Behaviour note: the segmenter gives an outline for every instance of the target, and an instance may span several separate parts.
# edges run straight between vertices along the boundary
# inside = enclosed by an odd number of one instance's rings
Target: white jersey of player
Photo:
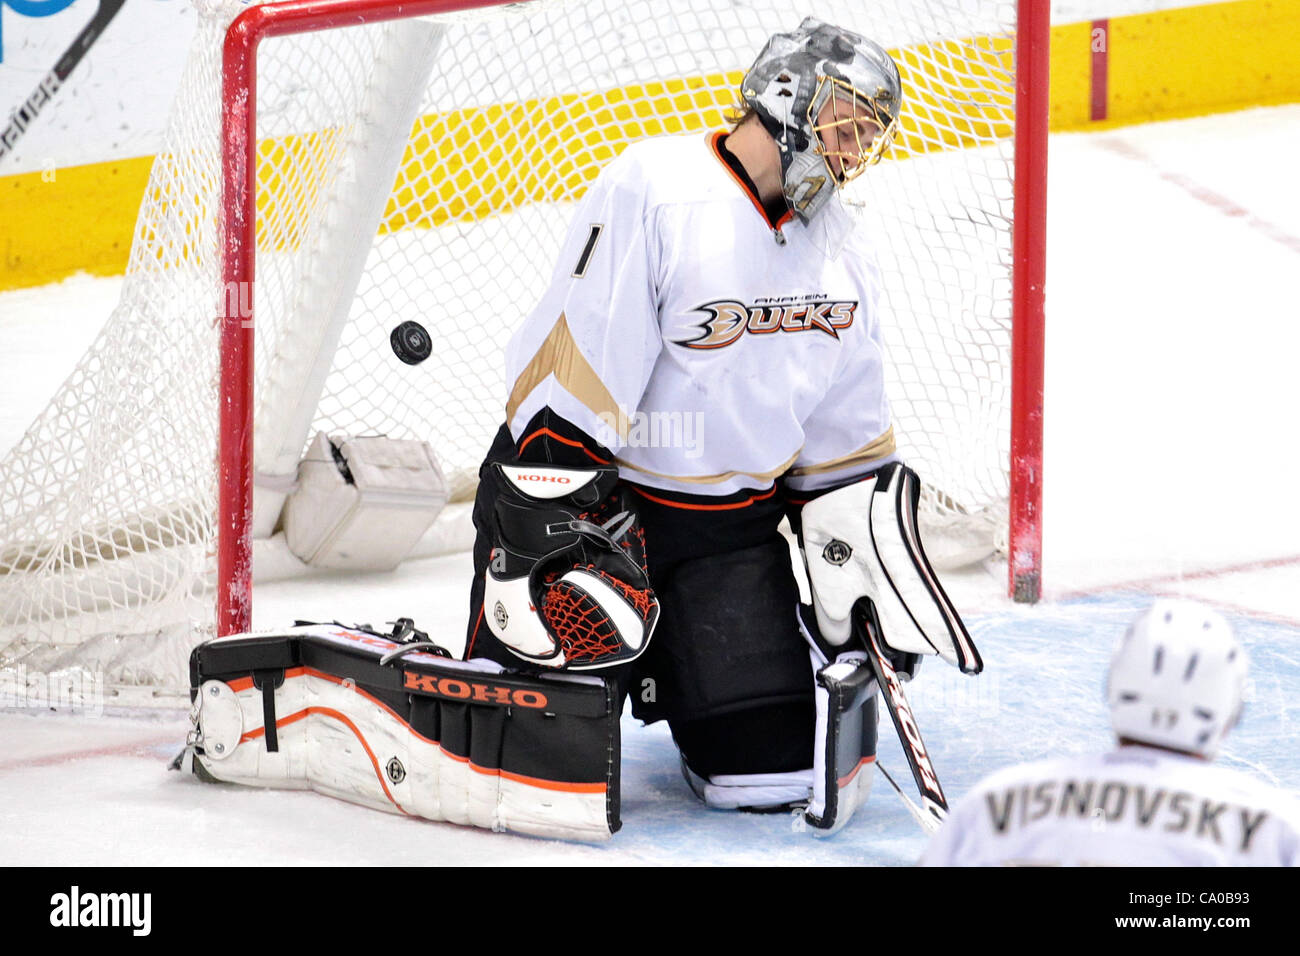
[[[623,477],[640,484],[693,494],[720,495],[769,486],[784,473],[794,487],[816,488],[876,467],[894,453],[894,439],[883,384],[883,351],[877,311],[879,278],[873,255],[862,236],[852,233],[837,256],[826,256],[818,234],[787,215],[777,236],[750,192],[722,158],[714,135],[654,138],[631,146],[602,172],[576,211],[549,287],[507,349],[508,419],[514,438],[543,406],[548,406],[615,452]]]
[[[1135,866],[1294,866],[1300,863],[1300,807],[1291,795],[1238,772],[1193,757],[1141,746],[1126,746],[1102,755],[1042,761],[1013,767],[988,777],[958,802],[922,857],[922,865],[951,866],[1002,865]]]

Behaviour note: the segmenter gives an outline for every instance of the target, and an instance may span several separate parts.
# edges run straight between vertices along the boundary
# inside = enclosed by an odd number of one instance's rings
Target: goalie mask
[[[777,143],[781,160],[785,196],[792,210],[806,225],[826,206],[836,189],[879,161],[896,135],[902,96],[901,81],[896,64],[881,46],[857,34],[809,17],[794,32],[772,36],[742,81],[741,94]]]

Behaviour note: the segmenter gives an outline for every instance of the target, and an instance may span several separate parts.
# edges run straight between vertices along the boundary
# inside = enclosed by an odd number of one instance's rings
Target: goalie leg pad
[[[776,728],[763,712],[754,714],[765,733],[737,738],[733,731],[746,725],[736,720],[748,714],[732,714],[729,723],[717,718],[685,726],[674,726],[674,736],[681,748],[683,774],[694,793],[709,806],[717,809],[782,810],[794,806],[805,807],[805,818],[816,837],[835,834],[867,800],[871,788],[877,740],[876,682],[863,654],[843,655],[833,664],[822,666],[817,675],[815,728],[798,719],[789,708],[766,712],[785,717],[784,725]],[[807,747],[812,740],[812,769],[746,773],[699,772],[708,766],[717,766],[727,740],[745,750],[762,749],[753,766],[786,766],[790,760],[774,764],[780,755],[763,745],[795,742],[793,749],[799,753],[793,766],[807,766]],[[728,752],[726,758],[732,766],[746,762],[742,753]],[[814,653],[814,666],[825,663]]]
[[[865,659],[853,659],[845,655],[818,671],[816,695],[817,711],[812,797],[804,816],[816,835],[823,836],[837,832],[867,800],[871,790],[877,742],[877,687],[872,672]]]
[[[877,698],[879,687],[866,653],[861,651],[844,651],[828,659],[828,642],[818,633],[811,607],[800,605],[797,612],[799,628],[808,644],[813,667],[816,673],[816,723],[812,795],[804,815],[815,836],[828,836],[843,828],[857,809],[867,801],[873,780],[878,728]]]
[[[374,808],[434,820],[561,839],[602,842],[619,828],[619,697],[603,679],[559,674],[535,677],[508,673],[491,661],[459,662],[422,650],[405,651],[398,641],[350,627],[316,625],[292,628],[276,635],[238,636],[202,643],[191,656],[193,768],[203,778],[255,786],[310,789]]]

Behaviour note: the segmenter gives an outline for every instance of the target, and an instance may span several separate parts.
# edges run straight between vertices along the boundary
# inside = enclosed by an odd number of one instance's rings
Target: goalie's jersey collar
[[[710,146],[716,157],[728,171],[779,240],[784,245],[784,238],[781,234],[782,227],[793,218],[793,213],[790,209],[783,195],[771,203],[765,204],[760,200],[757,187],[739,159],[726,146],[727,133],[718,130],[710,138]]]

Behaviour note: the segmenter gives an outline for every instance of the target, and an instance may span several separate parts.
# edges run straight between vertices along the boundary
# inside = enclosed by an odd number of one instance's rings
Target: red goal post
[[[1012,401],[1010,463],[1009,594],[1019,603],[1037,603],[1042,593],[1042,517],[1045,294],[1048,133],[1049,117],[1050,0],[1018,0],[1017,64],[1013,241],[1014,245],[1012,309]]]

